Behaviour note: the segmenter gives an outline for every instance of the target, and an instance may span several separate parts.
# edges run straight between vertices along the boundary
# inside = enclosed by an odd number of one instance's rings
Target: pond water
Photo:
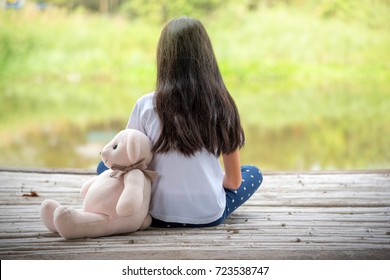
[[[301,126],[287,127],[280,130],[271,130],[256,126],[246,127],[246,143],[241,152],[241,164],[254,164],[265,170],[328,170],[375,169],[390,168],[390,127],[360,126],[355,127],[328,122],[308,127]],[[39,130],[34,129],[29,132],[21,133],[10,137],[0,145],[0,166],[15,166],[65,168],[95,168],[100,159],[99,154],[102,147],[125,125],[117,120],[104,124],[90,124],[83,128],[69,124],[52,127],[45,127]]]

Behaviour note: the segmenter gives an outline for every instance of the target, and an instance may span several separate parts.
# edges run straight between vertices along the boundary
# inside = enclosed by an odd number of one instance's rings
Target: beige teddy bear
[[[106,166],[110,168],[99,175],[86,182],[81,189],[81,194],[84,198],[82,210],[77,210],[70,207],[63,206],[56,201],[48,199],[42,202],[41,209],[41,218],[46,227],[53,232],[57,232],[63,237],[68,239],[88,237],[98,237],[132,232],[149,227],[151,223],[151,218],[148,214],[151,194],[151,182],[157,173],[145,169],[152,158],[152,145],[147,136],[137,130],[127,129],[118,133],[102,150],[101,156]]]

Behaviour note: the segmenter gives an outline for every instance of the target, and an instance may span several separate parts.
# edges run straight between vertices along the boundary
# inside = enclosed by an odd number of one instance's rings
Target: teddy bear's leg
[[[97,237],[109,235],[113,234],[112,229],[109,225],[109,217],[105,215],[87,212],[81,210],[77,210],[69,207],[62,206],[57,208],[54,214],[54,222],[57,230],[60,235],[65,238],[70,239],[89,237]]]
[[[40,216],[43,223],[49,230],[53,232],[57,232],[54,222],[54,213],[55,211],[61,204],[54,200],[48,199],[42,202],[40,210]]]
[[[149,215],[148,214],[140,228],[142,230],[147,228],[151,225],[152,221],[152,217]]]

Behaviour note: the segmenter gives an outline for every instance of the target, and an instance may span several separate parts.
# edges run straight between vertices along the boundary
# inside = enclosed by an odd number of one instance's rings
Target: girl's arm
[[[223,181],[223,186],[224,188],[233,190],[238,189],[241,184],[242,180],[241,168],[240,161],[239,149],[237,149],[237,150],[231,153],[222,155],[225,172],[224,178]]]

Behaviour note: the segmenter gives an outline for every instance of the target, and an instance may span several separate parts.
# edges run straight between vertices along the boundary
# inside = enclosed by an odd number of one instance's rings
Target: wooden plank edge
[[[10,167],[0,166],[0,172],[8,172],[23,173],[27,173],[48,174],[68,174],[87,175],[96,175],[96,170],[92,169],[64,168],[48,168],[26,167]]]
[[[388,169],[372,169],[350,170],[329,170],[309,171],[305,170],[299,171],[282,171],[262,171],[264,175],[268,176],[279,175],[311,175],[342,174],[386,174],[390,177],[390,168]],[[89,168],[84,169],[80,168],[55,168],[33,167],[14,167],[0,166],[0,172],[37,173],[42,173],[71,174],[92,175],[96,174],[96,170]]]

